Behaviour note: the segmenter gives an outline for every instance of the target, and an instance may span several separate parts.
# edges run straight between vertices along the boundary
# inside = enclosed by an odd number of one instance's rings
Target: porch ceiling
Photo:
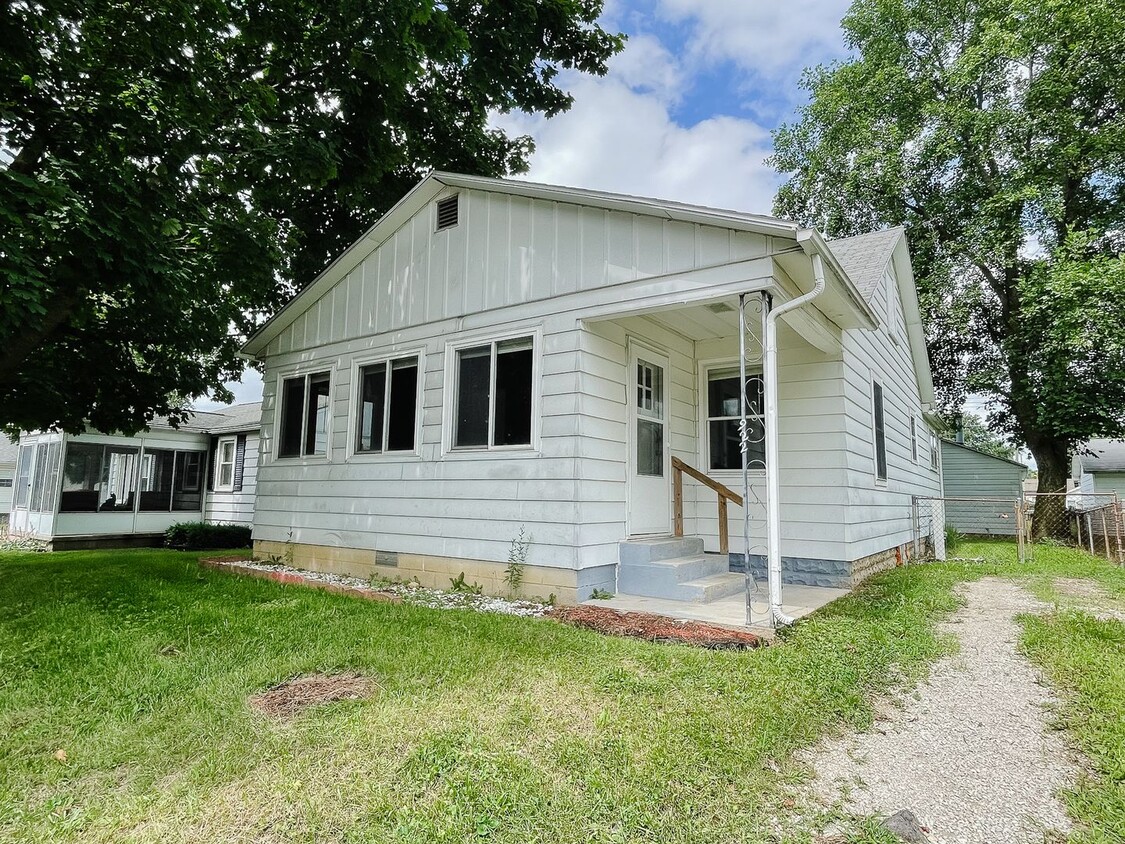
[[[738,304],[737,297],[702,304],[683,306],[674,310],[658,311],[648,315],[653,322],[695,341],[737,336],[738,329]],[[760,320],[756,317],[751,320],[752,326]]]

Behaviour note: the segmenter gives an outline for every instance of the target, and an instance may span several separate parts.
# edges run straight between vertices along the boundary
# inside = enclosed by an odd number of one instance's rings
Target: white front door
[[[668,360],[666,356],[631,342],[629,347],[628,394],[630,403],[628,452],[629,476],[629,535],[634,536],[671,533],[671,508],[668,391],[669,383]]]

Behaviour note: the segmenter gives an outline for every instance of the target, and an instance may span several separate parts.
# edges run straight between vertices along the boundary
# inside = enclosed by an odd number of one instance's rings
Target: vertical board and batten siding
[[[940,472],[932,468],[928,430],[922,418],[921,401],[908,338],[903,330],[902,306],[893,262],[869,302],[882,319],[877,331],[844,331],[843,351],[845,452],[848,466],[845,473],[849,505],[846,513],[848,560],[860,559],[912,541],[912,495],[940,496]],[[872,381],[878,381],[883,387],[887,472],[886,482],[876,480]],[[911,445],[911,417],[918,426],[918,458],[913,459]],[[887,295],[894,296],[889,310]]]
[[[532,536],[528,564],[576,569],[596,563],[575,550],[585,544],[616,548],[623,516],[611,515],[624,499],[624,469],[601,456],[603,448],[615,446],[624,457],[624,424],[611,421],[613,405],[623,406],[624,358],[584,369],[594,337],[579,328],[583,292],[612,284],[765,256],[772,246],[766,237],[624,213],[477,191],[462,191],[458,226],[435,233],[432,205],[411,218],[268,345],[254,536],[260,539],[503,562],[521,526]],[[446,383],[447,344],[464,339],[460,317],[495,311],[496,332],[538,331],[539,451],[490,453],[443,451],[443,436],[449,417]],[[421,442],[418,455],[348,456],[348,420],[354,409],[353,363],[366,355],[423,351]],[[330,459],[272,460],[279,373],[328,371],[332,372]],[[690,458],[695,442],[693,361],[688,340],[674,384],[681,410],[673,421],[674,444]],[[559,296],[567,296],[568,313],[555,314]],[[508,307],[526,304],[517,322]],[[487,342],[489,331],[474,330],[470,335]]]
[[[1023,483],[1027,470],[1008,461],[953,443],[942,441],[941,446],[943,470],[942,474],[943,494],[946,498],[980,498],[999,499],[994,502],[965,502],[947,501],[945,505],[946,524],[965,534],[1015,536],[1017,532],[1015,513],[1015,502],[1022,499]]]
[[[207,491],[204,515],[205,522],[252,525],[254,520],[255,500],[259,460],[259,435],[251,433],[246,436],[246,441],[242,474],[242,491],[227,491],[211,490]],[[215,460],[215,455],[211,454],[211,459]]]

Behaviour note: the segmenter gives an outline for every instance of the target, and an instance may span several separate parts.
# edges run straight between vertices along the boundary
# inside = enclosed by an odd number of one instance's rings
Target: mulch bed
[[[375,601],[394,603],[402,603],[402,598],[392,593],[375,589],[349,586],[311,580],[298,574],[280,571],[272,571],[250,568],[238,564],[246,562],[246,557],[211,557],[199,559],[199,564],[203,567],[238,575],[269,580],[279,583],[303,586],[308,588]]]
[[[546,615],[561,622],[611,635],[642,639],[653,642],[685,644],[714,649],[745,649],[758,647],[767,644],[763,638],[750,632],[694,621],[684,621],[649,613],[620,611],[607,607],[584,605],[573,607],[554,607]]]
[[[377,685],[371,678],[355,673],[317,674],[301,676],[288,680],[250,698],[249,702],[252,708],[269,717],[290,718],[311,707],[343,700],[359,700],[372,696]]]

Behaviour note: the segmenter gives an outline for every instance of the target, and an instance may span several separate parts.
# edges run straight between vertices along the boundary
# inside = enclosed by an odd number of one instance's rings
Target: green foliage
[[[590,597],[591,599],[600,600],[607,600],[614,597],[613,593],[606,590],[596,588],[591,591]]]
[[[508,556],[508,564],[505,570],[504,581],[511,595],[515,596],[522,585],[526,569],[527,556],[531,542],[531,538],[525,534],[525,528],[521,525],[518,534],[512,540]]]
[[[181,522],[173,525],[166,530],[164,544],[168,547],[183,550],[197,550],[247,548],[251,546],[251,528],[243,525],[229,524],[214,524],[202,522]]]
[[[351,243],[432,167],[493,176],[524,171],[532,142],[491,128],[489,114],[514,110],[555,115],[569,108],[571,97],[556,84],[560,68],[600,74],[623,40],[597,26],[602,0],[494,0],[479,2],[284,0],[263,4],[204,2],[129,3],[44,1],[3,5],[0,19],[6,42],[0,56],[0,146],[15,157],[0,173],[0,420],[9,427],[137,431],[156,413],[183,420],[183,398],[208,392],[230,401],[221,384],[243,370],[235,354],[247,333]]]
[[[450,578],[451,584],[451,591],[458,593],[464,593],[476,595],[483,594],[483,586],[475,582],[471,584],[467,583],[465,577],[465,572],[461,572],[456,578]]]
[[[1014,459],[1018,453],[1018,449],[1011,445],[1000,436],[991,430],[978,415],[970,413],[961,414],[962,431],[965,445],[986,453],[1007,459]]]
[[[945,528],[945,544],[947,552],[953,552],[963,543],[964,537],[955,527],[947,525]]]
[[[997,401],[994,425],[1014,441],[1026,443],[1038,460],[1041,489],[1062,487],[1072,445],[1089,437],[1125,434],[1125,388],[1120,349],[1125,292],[1120,282],[1118,235],[1125,225],[1125,70],[1125,19],[1116,0],[1072,4],[1066,0],[997,0],[968,4],[937,0],[855,0],[844,20],[845,40],[855,58],[809,70],[803,82],[812,96],[797,122],[777,130],[773,163],[789,178],[779,191],[775,211],[838,236],[899,224],[907,226],[939,395],[947,412],[960,406],[966,390],[987,393]],[[1070,243],[1077,236],[1084,246],[1076,252]]]

